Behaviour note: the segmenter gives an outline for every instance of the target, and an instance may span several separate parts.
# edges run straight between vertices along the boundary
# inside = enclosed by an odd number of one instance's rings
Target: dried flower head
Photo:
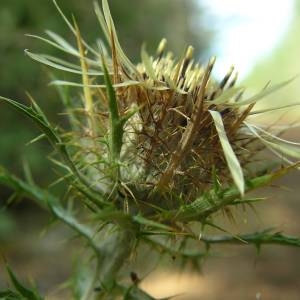
[[[257,95],[244,99],[244,87],[236,87],[237,74],[232,66],[220,82],[213,79],[212,74],[215,58],[211,59],[207,65],[201,65],[193,59],[193,47],[189,46],[182,58],[176,59],[172,53],[166,50],[167,41],[163,39],[159,45],[155,56],[149,56],[143,46],[141,53],[141,62],[135,65],[129,60],[121,48],[107,2],[103,0],[103,12],[96,3],[95,11],[111,50],[111,56],[100,41],[96,51],[82,39],[77,25],[72,25],[58,8],[77,40],[77,49],[52,32],[47,32],[51,39],[46,41],[79,59],[80,67],[56,58],[27,52],[29,56],[52,67],[82,75],[82,83],[69,82],[56,80],[52,83],[58,86],[66,85],[83,87],[81,108],[69,109],[70,119],[75,132],[69,140],[69,144],[75,145],[74,158],[92,187],[109,196],[111,201],[120,202],[125,196],[127,210],[132,206],[141,208],[141,203],[175,209],[184,203],[191,203],[201,195],[213,189],[217,183],[224,188],[229,188],[233,182],[241,197],[245,192],[245,178],[255,177],[258,171],[252,166],[259,152],[266,147],[282,157],[291,164],[289,157],[299,158],[298,144],[286,141],[276,136],[270,127],[269,131],[250,123],[249,116],[263,112],[253,110],[256,103],[265,96],[287,84],[290,80],[275,86],[267,87]]]

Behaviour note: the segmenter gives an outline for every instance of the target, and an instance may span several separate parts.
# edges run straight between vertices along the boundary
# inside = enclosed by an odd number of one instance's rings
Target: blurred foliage
[[[13,233],[14,233],[16,225],[12,216],[6,212],[2,211],[0,211],[0,242],[1,242],[6,239],[10,238]]]
[[[0,0],[0,95],[26,102],[25,90],[29,92],[50,115],[50,120],[63,121],[58,114],[61,110],[60,102],[54,88],[46,88],[49,80],[49,70],[44,69],[23,54],[23,49],[32,49],[52,55],[56,55],[58,50],[52,48],[34,39],[25,36],[26,33],[41,35],[45,29],[60,33],[69,40],[73,38],[55,8],[51,0]],[[185,44],[193,44],[200,53],[208,48],[208,39],[209,35],[200,25],[193,29],[196,18],[199,25],[201,21],[201,11],[194,1],[168,0],[110,0],[110,4],[112,12],[122,44],[131,58],[135,61],[139,60],[141,44],[147,42],[147,50],[153,51],[162,37],[168,37],[169,47],[177,53],[183,53]],[[45,163],[44,157],[45,153],[44,145],[40,143],[26,147],[21,147],[36,136],[37,132],[32,124],[10,109],[0,109],[1,124],[0,159],[3,165],[20,173],[20,166],[23,156],[29,161],[36,175],[41,179],[49,176],[48,167]],[[92,0],[82,1],[71,0],[65,1],[57,1],[68,17],[74,15],[86,39],[91,43],[98,38],[103,38],[102,32],[94,14]],[[15,126],[16,123],[24,124]]]

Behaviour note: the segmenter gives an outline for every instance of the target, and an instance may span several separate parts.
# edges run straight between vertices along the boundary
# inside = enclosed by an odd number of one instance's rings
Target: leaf
[[[27,160],[23,160],[23,166],[24,174],[26,181],[30,184],[34,185],[34,180],[33,178],[31,169],[29,164]]]
[[[234,205],[245,204],[249,204],[257,202],[260,202],[266,200],[266,198],[264,197],[258,197],[254,198],[246,198],[237,200],[230,204],[231,205],[236,206]]]
[[[0,291],[0,299],[3,300],[24,300],[24,298],[19,294],[11,290],[7,290],[3,291]]]
[[[99,256],[99,248],[94,241],[94,232],[88,227],[82,224],[75,218],[71,212],[65,209],[64,208],[55,197],[51,196],[47,197],[49,207],[55,217],[71,228],[82,237],[86,239],[88,243],[95,252],[97,256],[98,254]]]
[[[300,159],[300,149],[298,145],[298,147],[288,144],[277,141],[275,143],[273,140],[273,142],[265,140],[263,142],[268,146],[279,151],[283,154],[293,158]]]
[[[168,232],[170,232],[168,231],[174,232],[174,229],[171,227],[167,225],[150,220],[140,215],[137,215],[133,217],[133,221],[137,222],[138,224],[146,226],[152,228],[157,229],[164,230]]]
[[[103,14],[100,8],[98,3],[96,1],[94,2],[95,12],[97,16],[99,22],[105,35],[107,40],[111,47],[112,36],[114,40],[117,53],[121,59],[123,64],[129,71],[133,73],[137,73],[135,65],[131,62],[124,52],[119,42],[116,31],[107,0],[102,0],[102,2]]]
[[[236,237],[231,235],[219,236],[203,236],[202,239],[205,242],[209,244],[241,244],[245,245],[250,244],[254,245],[260,249],[259,247],[264,244],[282,245],[296,247],[300,247],[300,240],[298,237],[294,237],[285,235],[280,232],[272,232],[272,229],[268,229],[250,234],[239,235],[237,240]]]
[[[205,225],[208,225],[216,229],[229,234],[230,237],[237,240],[242,243],[247,244],[247,242],[241,238],[241,237],[230,232],[223,227],[215,224],[211,222],[207,222],[206,220]],[[201,240],[205,241],[205,238],[203,237],[202,236]]]
[[[109,34],[107,26],[102,12],[97,1],[94,1],[94,7],[95,13],[97,17],[99,23],[101,27],[107,41],[108,42],[110,43],[110,34]]]
[[[39,135],[28,142],[27,142],[26,146],[30,145],[39,141],[45,138],[47,136],[43,133]]]
[[[37,294],[37,292],[27,288],[20,282],[11,269],[7,264],[6,267],[6,268],[12,283],[16,290],[27,300],[43,300],[43,298]]]
[[[62,51],[75,56],[79,56],[79,52],[75,49],[74,48],[75,52],[65,48],[58,44],[50,40],[40,36],[30,34],[26,34],[26,36],[40,40],[56,48],[61,50]]]
[[[37,104],[31,98],[32,106],[28,107],[11,99],[0,96],[0,100],[2,100],[23,114],[31,119],[41,130],[47,137],[49,141],[55,149],[59,152],[70,167],[74,173],[77,173],[76,167],[71,160],[65,146],[62,142],[60,138],[52,127],[44,114]]]
[[[260,110],[253,111],[249,113],[249,115],[253,115],[265,113],[272,112],[278,110],[289,108],[297,106],[299,106],[300,104],[299,102],[295,102],[290,104],[277,107],[268,108]]]
[[[52,85],[61,86],[69,86],[80,87],[84,87],[85,85],[78,83],[66,81],[60,80],[56,80],[51,82]],[[115,84],[113,84],[113,87],[116,88],[130,86],[138,85],[142,84],[138,81],[128,80],[127,81]],[[85,86],[87,86],[93,88],[104,88],[107,86],[103,84],[89,84]]]
[[[274,149],[288,156],[298,159],[300,159],[300,144],[298,143],[285,140],[273,135],[258,127],[254,125],[244,122],[244,123],[253,135],[257,137],[264,144],[270,149]],[[256,131],[260,130],[264,135],[264,137]]]
[[[65,51],[74,55],[78,55],[79,53],[76,48],[75,48],[71,45],[63,38],[57,34],[47,29],[46,34],[49,36],[60,46],[64,49],[65,49]]]
[[[52,1],[54,4],[59,13],[71,31],[75,36],[76,38],[76,30],[69,21],[67,17],[64,14],[61,9],[58,5],[56,1],[57,0],[52,0]],[[98,53],[83,40],[82,41],[82,42],[86,48],[90,51],[97,57],[99,57],[99,53]]]
[[[47,199],[46,194],[42,191],[38,189],[33,185],[28,184],[21,180],[15,176],[10,174],[7,170],[0,166],[0,183],[4,184],[9,187],[15,190],[16,192],[21,193],[31,199],[36,200],[37,200],[38,205],[42,206],[44,208],[48,207],[47,206]]]
[[[110,122],[111,126],[110,131],[110,143],[112,159],[116,162],[119,158],[120,153],[123,142],[123,136],[124,132],[123,127],[123,123],[119,113],[117,100],[115,91],[113,86],[107,69],[105,63],[103,56],[102,59],[102,66],[104,73],[104,77],[105,81],[108,100],[110,115]]]
[[[0,167],[0,183],[4,184],[22,193],[31,199],[35,200],[36,202],[44,208],[49,208],[53,215],[61,221],[77,232],[80,236],[84,237],[97,254],[99,250],[97,245],[94,242],[94,234],[92,230],[88,227],[79,223],[74,216],[70,212],[63,208],[58,199],[47,191],[42,189],[35,185],[29,184],[18,178],[8,173],[5,169]],[[101,201],[101,199],[97,201]]]
[[[245,194],[244,193],[245,186],[243,172],[239,162],[228,140],[223,123],[222,118],[219,112],[209,110],[210,114],[211,114],[214,121],[215,125],[224,153],[225,158],[229,169],[233,179],[241,195]]]
[[[31,119],[41,130],[47,137],[50,143],[56,151],[60,154],[64,161],[72,171],[73,175],[84,185],[89,189],[93,190],[88,181],[79,171],[73,162],[67,150],[66,145],[62,141],[60,137],[56,132],[56,130],[52,127],[44,114],[37,104],[31,98],[32,106],[28,107],[11,99],[0,96],[0,100],[2,100],[23,114]],[[95,191],[97,194],[96,198],[100,201],[95,200],[95,205],[100,205],[101,201],[103,203],[101,191],[99,190]],[[95,199],[94,197],[91,198]]]
[[[238,102],[232,103],[229,105],[236,106],[242,106],[251,104],[263,99],[265,97],[281,89],[290,83],[298,77],[298,75],[297,75],[288,80],[282,82],[278,84],[266,88],[259,93],[245,100],[240,101]]]
[[[213,104],[217,105],[222,104],[230,104],[229,100],[230,100],[236,95],[240,93],[244,88],[242,87],[234,87],[229,89],[228,89],[223,92],[221,92],[223,93],[214,100],[210,101],[209,102],[208,100],[209,104]]]
[[[200,195],[196,200],[189,204],[182,205],[179,210],[169,211],[168,215],[166,215],[166,219],[188,222],[189,221],[197,221],[205,219],[212,214],[223,208],[228,205],[233,204],[238,198],[240,202],[241,195],[237,187],[234,185],[218,192],[217,198],[213,190],[209,192]],[[245,192],[249,192],[251,191],[268,185],[278,178],[280,178],[292,170],[300,166],[300,162],[299,162],[284,168],[281,168],[274,172],[248,179],[245,180]]]
[[[267,138],[268,139],[269,139],[276,142],[282,142],[282,143],[296,146],[300,146],[300,144],[299,142],[295,142],[287,140],[284,139],[271,133],[256,125],[248,123],[249,122],[243,122],[245,123],[253,128],[254,128],[259,131],[263,133]]]
[[[34,121],[35,124],[42,130],[49,140],[53,145],[61,144],[61,140],[60,139],[55,132],[53,128],[51,128],[50,124],[43,113],[42,112],[35,102],[32,102],[33,107],[28,107],[22,104],[11,99],[0,96],[0,100],[2,100],[14,108]]]
[[[93,275],[91,271],[88,267],[87,265],[82,263],[82,258],[78,258],[75,265],[72,273],[71,284],[73,292],[74,298],[76,300],[80,300],[85,299],[84,296],[86,295],[93,283]]]
[[[151,58],[146,51],[145,47],[145,43],[142,47],[141,52],[141,56],[143,64],[145,68],[146,72],[151,79],[155,81],[157,81],[157,80],[153,66]]]
[[[75,52],[70,52],[56,43],[50,40],[43,37],[38,36],[29,34],[25,35],[42,41],[62,51],[72,55],[80,58],[80,56],[79,52],[73,53]],[[95,67],[99,67],[99,61],[97,60],[93,60],[89,58],[84,58],[89,64],[94,66]]]
[[[29,56],[32,59],[43,64],[48,66],[59,70],[64,71],[71,73],[82,75],[83,73],[80,69],[76,69],[64,66],[64,65],[53,62],[56,60],[61,62],[59,63],[63,63],[63,61],[47,55],[39,54],[32,53],[27,50],[25,50],[25,54]],[[93,71],[89,71],[87,74],[91,76],[96,76],[103,75],[103,72]]]

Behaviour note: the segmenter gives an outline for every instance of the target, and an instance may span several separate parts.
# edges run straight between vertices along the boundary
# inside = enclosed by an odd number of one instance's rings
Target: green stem
[[[234,185],[232,187],[218,191],[212,190],[202,195],[190,204],[183,205],[178,209],[172,211],[168,213],[167,218],[173,221],[185,222],[196,221],[200,221],[205,219],[210,215],[227,206],[228,205],[233,204],[237,199],[240,204],[243,200],[240,194],[240,192]],[[255,178],[250,179],[245,181],[245,193],[256,189],[268,185],[276,179],[280,178],[292,169],[298,166],[299,163],[294,165],[281,169],[270,174],[263,175]]]
[[[119,227],[115,227],[110,230],[108,236],[99,246],[99,254],[98,258],[101,272],[99,275],[99,278],[102,286],[105,290],[109,291],[113,289],[115,285],[115,281],[120,270],[128,261],[129,258],[132,253],[133,245],[134,247],[135,235],[133,230],[127,229]]]
[[[264,244],[282,245],[289,246],[300,247],[300,239],[298,238],[281,234],[280,232],[270,233],[270,230],[264,230],[264,231],[243,235],[239,235],[238,238],[234,236],[201,236],[201,240],[208,245],[215,244],[229,244],[246,245],[253,244],[257,246]]]

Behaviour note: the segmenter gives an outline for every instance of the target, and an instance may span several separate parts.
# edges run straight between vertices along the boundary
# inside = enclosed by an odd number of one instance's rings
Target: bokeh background
[[[267,82],[276,83],[290,78],[300,73],[300,0],[294,0],[209,0],[109,0],[110,6],[123,47],[133,61],[139,62],[141,44],[145,42],[150,53],[154,51],[161,38],[167,37],[168,47],[180,56],[189,44],[194,45],[199,61],[204,62],[212,55],[217,55],[217,64],[214,75],[217,79],[223,75],[232,64],[240,71],[240,82],[248,86],[249,93],[261,90]],[[143,286],[156,295],[164,296],[185,290],[196,291],[198,299],[291,299],[300,299],[300,251],[296,249],[286,249],[268,246],[258,255],[252,247],[218,247],[212,256],[204,263],[202,276],[186,272],[179,274],[169,261],[165,263],[165,268],[148,276]],[[56,55],[56,50],[34,39],[27,37],[26,33],[42,35],[46,28],[59,33],[70,41],[74,40],[55,8],[51,0],[0,0],[0,95],[27,103],[26,91],[34,97],[53,122],[62,123],[60,100],[54,88],[48,86],[51,74],[58,76],[63,75],[43,67],[24,55],[24,49]],[[56,227],[49,229],[49,217],[28,201],[7,205],[6,200],[12,192],[0,186],[0,248],[17,272],[26,278],[35,278],[38,286],[53,299],[58,299],[60,291],[53,288],[67,278],[72,265],[72,247],[68,246],[70,234],[66,228]],[[41,186],[47,186],[55,174],[51,170],[51,165],[45,156],[51,151],[46,142],[25,145],[39,134],[33,124],[0,102],[0,164],[22,176],[24,161],[30,165],[34,176]],[[268,195],[269,200],[263,204],[259,204],[255,213],[241,212],[236,224],[227,224],[228,228],[237,233],[241,230],[249,231],[261,228],[272,227],[300,237],[300,199],[299,174],[295,172],[276,183],[274,188],[264,190],[259,194]],[[59,5],[68,16],[75,15],[83,35],[91,44],[102,35],[93,11],[93,1],[59,0]],[[300,102],[300,80],[296,79],[289,86],[265,99],[259,104],[264,107]],[[296,122],[300,117],[300,110],[294,108],[289,111],[282,111],[268,116],[258,122]],[[287,133],[288,137],[299,142],[299,131],[296,127]],[[0,287],[5,286],[6,278],[0,264]]]

